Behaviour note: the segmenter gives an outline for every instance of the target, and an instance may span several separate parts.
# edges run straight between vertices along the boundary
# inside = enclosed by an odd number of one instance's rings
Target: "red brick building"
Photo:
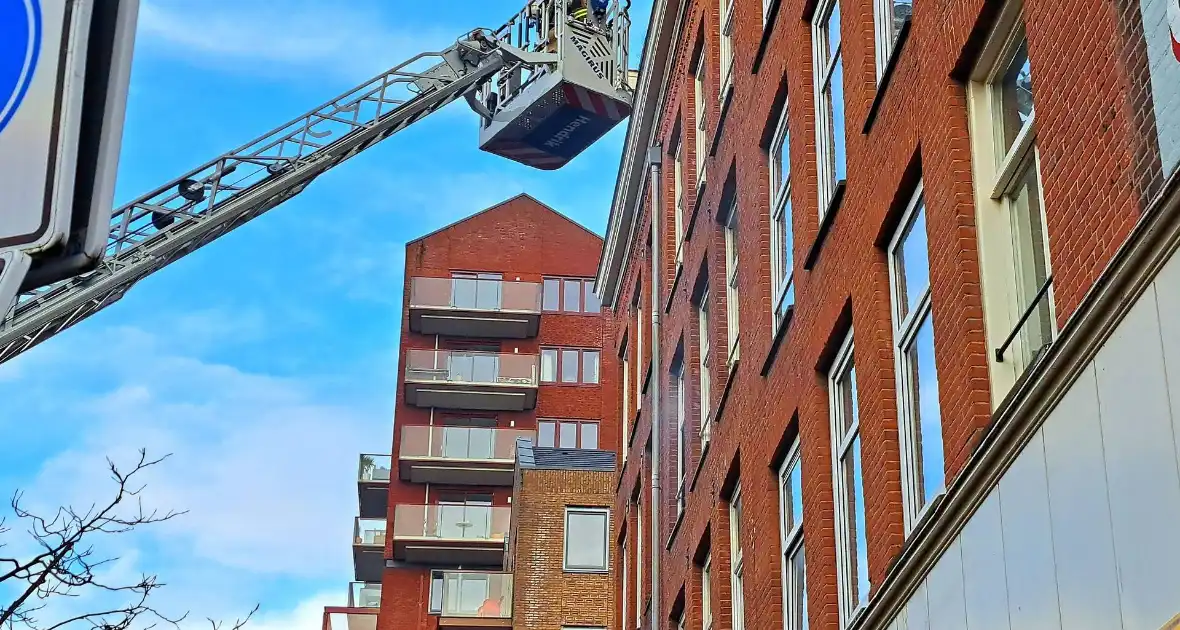
[[[593,275],[602,245],[601,238],[529,196],[518,196],[407,244],[399,375],[392,454],[362,454],[358,482],[360,512],[354,530],[355,582],[351,585],[349,607],[325,611],[326,625],[334,612],[353,630],[428,630],[443,625],[511,625],[512,574],[504,572],[506,542],[512,527],[512,494],[518,439],[526,439],[541,447],[613,451],[618,441],[617,404],[611,396],[616,361],[600,351],[609,344],[608,320],[593,292]]]
[[[1159,628],[1180,611],[1180,544],[1174,530],[1180,510],[1180,275],[1177,165],[1180,161],[1180,5],[1174,0],[656,0],[598,276],[603,303],[615,313],[624,460],[617,496],[621,630],[674,627],[695,630],[774,630],[870,628]]]

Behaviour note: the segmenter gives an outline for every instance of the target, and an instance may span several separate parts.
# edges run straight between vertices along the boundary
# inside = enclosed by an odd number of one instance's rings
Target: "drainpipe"
[[[652,452],[651,475],[651,519],[652,537],[650,548],[652,553],[651,569],[652,585],[651,607],[652,615],[652,630],[660,630],[662,615],[660,599],[660,554],[659,549],[663,548],[660,541],[661,520],[660,515],[660,505],[661,431],[663,424],[660,411],[661,343],[660,331],[661,261],[662,256],[661,239],[661,176],[662,153],[660,145],[654,145],[648,148],[649,181],[651,197],[651,241],[650,245],[651,267],[651,315],[652,365],[651,432]]]

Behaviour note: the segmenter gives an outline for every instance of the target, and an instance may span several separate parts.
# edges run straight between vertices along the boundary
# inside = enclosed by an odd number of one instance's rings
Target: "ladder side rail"
[[[367,83],[231,153],[220,156],[170,185],[200,176],[216,192],[200,202],[204,209],[197,211],[176,201],[184,197],[165,186],[124,206],[112,221],[113,240],[97,269],[59,283],[22,294],[18,304],[0,322],[0,364],[12,358],[117,301],[136,282],[272,208],[302,191],[314,178],[475,89],[504,66],[502,57],[493,51],[483,51],[475,67],[460,68],[453,80],[394,69]],[[299,124],[330,108],[335,114],[379,93],[378,107],[393,102],[384,95],[391,82],[406,83],[421,79],[440,81],[431,90],[412,95],[384,113],[354,126],[349,120],[333,121],[351,128],[334,141],[301,156],[273,154],[289,146]],[[281,157],[288,167],[272,171],[262,167],[232,182],[222,182],[239,165],[255,165]],[[167,208],[177,220],[162,230],[149,230],[143,223],[150,218],[154,208]],[[401,68],[428,55],[421,55],[397,67]],[[348,98],[362,91],[363,96]]]

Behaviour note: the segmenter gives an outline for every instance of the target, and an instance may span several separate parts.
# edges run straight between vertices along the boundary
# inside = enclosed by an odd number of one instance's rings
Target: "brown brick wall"
[[[613,586],[619,573],[616,554],[611,551],[607,573],[573,573],[563,571],[565,515],[566,506],[611,508],[614,499],[615,473],[566,470],[524,470],[519,488],[514,500],[514,528],[512,540],[514,575],[513,629],[518,630],[559,630],[563,627],[591,627],[612,628],[616,622],[616,598]],[[612,511],[612,523],[618,518]]]
[[[408,304],[412,277],[450,277],[451,271],[501,272],[506,280],[540,282],[543,276],[593,277],[602,245],[601,238],[553,211],[524,194],[407,244],[403,304]],[[543,313],[538,338],[501,341],[500,352],[538,353],[541,345],[601,348],[599,386],[542,385],[535,411],[495,414],[498,428],[535,429],[537,417],[592,419],[600,421],[600,448],[609,449],[618,443],[617,358],[609,349],[614,346],[609,313],[597,315]],[[383,576],[382,603],[377,630],[432,630],[438,626],[437,618],[428,614],[430,567],[387,568]],[[411,407],[403,402],[404,371],[399,373],[391,453],[398,455],[403,425],[430,425],[430,410]],[[390,485],[389,531],[397,503],[420,504],[427,501],[426,485],[399,481],[395,476]],[[436,337],[410,332],[408,309],[402,308],[399,366],[405,366],[407,348],[434,349]],[[448,487],[432,485],[428,502],[436,503],[439,491],[484,492],[492,494],[495,506],[509,505],[512,488]],[[438,338],[439,347],[447,348],[449,343],[468,341]],[[436,411],[436,425],[451,411]],[[386,556],[392,556],[392,536],[388,536]]]
[[[690,0],[657,125],[656,139],[669,149],[676,129],[682,129],[689,233],[682,272],[674,286],[672,159],[667,157],[662,180],[662,264],[667,273],[657,304],[669,306],[662,323],[663,364],[654,368],[657,386],[665,388],[676,345],[684,343],[691,443],[687,475],[702,467],[688,495],[685,515],[661,560],[662,600],[657,619],[668,620],[682,588],[688,629],[700,629],[698,548],[712,538],[715,629],[729,630],[727,481],[738,470],[744,495],[746,629],[780,630],[782,604],[776,475],[780,445],[797,430],[801,440],[810,619],[813,630],[838,627],[829,406],[825,374],[832,344],[854,327],[871,580],[878,586],[904,543],[888,268],[883,245],[897,220],[897,198],[908,198],[919,175],[925,186],[935,339],[948,482],[963,468],[991,414],[991,399],[979,268],[964,64],[969,66],[1001,3],[991,0],[917,0],[910,33],[868,133],[862,132],[877,90],[873,53],[873,0],[841,0],[848,174],[847,193],[811,271],[801,268],[819,230],[810,15],[816,0],[782,0],[769,29],[767,51],[755,73],[753,67],[762,32],[761,3],[736,1],[734,96],[713,156],[695,156],[690,56],[701,33],[709,66],[705,84],[709,144],[718,123],[718,0]],[[1037,129],[1058,322],[1064,324],[1124,239],[1161,178],[1151,170],[1151,125],[1144,121],[1144,77],[1131,2],[1092,0],[1025,0],[1024,13],[1034,80]],[[732,168],[739,207],[741,361],[732,375],[726,375],[723,351],[717,355],[712,401],[717,406],[729,379],[733,380],[703,463],[698,444],[697,318],[691,297],[702,273],[707,273],[712,302],[712,347],[725,349],[724,236],[716,219],[724,181]],[[796,314],[764,376],[761,372],[772,347],[768,167],[761,139],[775,123],[775,99],[785,81],[788,95],[796,276]],[[636,342],[630,297],[637,282],[650,291],[648,248],[641,235],[631,250],[616,312],[616,338]],[[650,462],[638,456],[654,425],[645,404],[616,495],[615,509],[621,513],[648,479]],[[675,519],[674,418],[666,407],[657,426],[662,440],[662,541],[668,541]],[[698,200],[694,164],[707,159],[707,184]],[[636,234],[647,234],[652,208],[648,194]],[[632,512],[624,535],[633,555],[636,530]]]

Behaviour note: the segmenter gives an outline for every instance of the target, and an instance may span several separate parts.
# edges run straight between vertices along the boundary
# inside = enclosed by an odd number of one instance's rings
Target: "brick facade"
[[[518,473],[518,483],[514,498],[514,529],[510,551],[514,581],[513,626],[514,630],[559,630],[563,627],[613,628],[616,624],[614,583],[620,570],[611,544],[607,573],[578,573],[563,571],[566,507],[594,507],[611,508],[614,501],[616,473],[575,470],[523,470]]]
[[[826,376],[836,348],[848,331],[855,331],[857,392],[864,471],[869,577],[878,586],[906,543],[903,519],[895,364],[886,245],[918,180],[924,184],[936,356],[947,484],[963,470],[1000,400],[993,398],[988,372],[996,342],[985,335],[966,82],[1003,2],[984,0],[919,0],[891,76],[878,88],[874,58],[873,0],[841,1],[848,186],[829,226],[820,226],[811,20],[816,0],[771,1],[772,19],[763,27],[760,2],[735,2],[733,94],[727,109],[718,100],[719,9],[717,0],[668,1],[666,11],[683,11],[668,74],[657,78],[664,90],[651,137],[668,153],[679,135],[684,151],[686,230],[683,264],[677,267],[673,228],[674,192],[671,156],[664,154],[660,190],[662,294],[652,296],[648,242],[653,198],[644,190],[614,304],[616,338],[632,345],[616,352],[635,354],[637,316],[630,297],[642,286],[639,321],[650,339],[649,305],[653,298],[660,312],[662,358],[648,387],[668,400],[670,365],[679,346],[684,351],[689,442],[687,508],[680,522],[676,519],[675,418],[664,402],[660,419],[650,418],[650,404],[622,411],[632,435],[615,502],[632,570],[620,580],[619,593],[634,593],[637,535],[650,556],[650,456],[642,454],[655,426],[661,434],[660,550],[661,610],[654,611],[655,627],[674,627],[670,620],[683,609],[688,630],[701,629],[700,566],[706,551],[712,551],[714,630],[730,630],[728,495],[738,479],[742,486],[746,630],[781,630],[783,605],[777,472],[785,446],[798,437],[802,446],[803,504],[810,628],[839,628],[829,394]],[[1024,0],[1022,12],[1033,76],[1037,142],[1058,326],[1067,321],[1166,179],[1159,166],[1135,1]],[[793,318],[778,340],[772,332],[768,140],[784,100],[789,114],[796,303]],[[731,373],[726,370],[725,240],[718,212],[728,188],[735,190],[738,212],[741,359]],[[701,451],[696,292],[707,282],[711,292],[714,427],[707,453]],[[703,50],[709,156],[696,155],[692,62],[696,50]],[[707,182],[698,187],[695,164],[705,159]],[[651,571],[645,568],[640,602],[649,598]],[[633,613],[617,628],[635,628]],[[803,264],[811,251],[818,252],[809,270]],[[636,531],[641,510],[646,531]]]
[[[487,340],[416,334],[409,327],[409,308],[402,308],[398,387],[392,447],[395,472],[389,488],[388,532],[392,532],[397,504],[437,504],[440,492],[492,494],[494,506],[509,506],[512,487],[447,487],[398,480],[396,471],[404,426],[443,424],[448,417],[467,416],[493,417],[496,428],[536,430],[537,418],[585,419],[599,421],[599,448],[612,448],[618,441],[617,403],[613,398],[617,368],[610,352],[602,352],[600,359],[600,381],[598,385],[541,384],[535,409],[522,412],[467,412],[413,407],[405,401],[405,369],[408,349],[462,348],[471,343],[496,344],[501,353],[537,354],[542,346],[602,348],[611,346],[607,314],[542,313],[538,336],[526,339]],[[408,306],[413,277],[450,278],[452,272],[500,272],[505,281],[541,282],[544,276],[592,278],[601,247],[601,238],[529,196],[523,194],[407,244],[403,304]],[[377,630],[432,630],[438,627],[438,617],[428,613],[432,568],[457,568],[408,565],[384,570]],[[385,558],[393,558],[393,536],[387,536]],[[476,570],[498,570],[500,566],[462,568]]]

